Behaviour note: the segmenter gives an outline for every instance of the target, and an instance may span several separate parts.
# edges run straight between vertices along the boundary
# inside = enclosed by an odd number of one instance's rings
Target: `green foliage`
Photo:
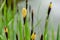
[[[57,34],[57,40],[60,40],[60,37],[59,39],[60,35],[60,25],[58,25]]]
[[[25,40],[30,40],[30,31],[29,26],[30,28],[28,20],[26,18],[25,29]]]
[[[47,40],[48,34],[48,20],[46,20],[45,25],[44,36],[44,40]]]
[[[29,19],[27,16],[26,19],[25,26],[23,23],[23,17],[20,15],[22,15],[19,9],[18,14],[18,16],[16,12],[16,9],[17,11],[16,5],[18,1],[19,0],[14,0],[13,5],[14,3],[13,7],[13,11],[11,8],[11,3],[10,5],[11,1],[11,0],[8,1],[9,7],[6,6],[6,0],[4,0],[2,4],[1,3],[0,12],[0,40],[6,40],[5,34],[4,33],[4,29],[3,29],[5,25],[8,29],[8,40],[16,40],[16,33],[18,35],[18,39],[21,40],[25,40],[23,39],[28,40],[30,40],[30,32]],[[50,21],[46,20],[45,24],[44,37],[43,39],[45,40],[49,40],[48,27],[48,22]],[[60,40],[59,36],[60,38],[60,25],[58,25],[57,34],[57,39],[55,40]],[[51,31],[52,29],[51,33],[52,31],[52,40],[54,40],[54,32],[53,25]],[[34,26],[40,25],[41,20],[38,20],[38,15],[37,18],[38,22],[37,20],[37,24]],[[4,16],[2,15],[3,13],[2,14],[2,9],[4,9]],[[17,15],[17,20],[18,21],[15,21],[15,17]],[[17,23],[16,26],[17,25],[15,30],[15,26],[14,27],[15,23]],[[39,10],[36,12],[39,13]],[[10,1],[10,2],[9,3],[9,1]],[[16,3],[16,1],[17,1],[17,2]],[[40,6],[39,7],[40,9]]]

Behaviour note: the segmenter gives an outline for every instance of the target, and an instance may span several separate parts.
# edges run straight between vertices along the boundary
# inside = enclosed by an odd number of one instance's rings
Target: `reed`
[[[31,38],[31,32],[30,34],[31,29],[30,31],[30,26],[32,26],[32,31],[34,28],[33,24],[34,22],[33,23],[34,19],[33,14],[34,16],[33,10],[32,13],[32,23],[31,24],[33,25],[28,25],[31,23],[29,23],[28,10],[28,0],[26,0],[26,10],[27,12],[25,14],[25,10],[22,15],[21,11],[21,10],[18,9],[18,14],[17,11],[17,2],[16,1],[18,0],[13,0],[13,2],[12,4],[12,0],[6,1],[8,0],[4,0],[0,5],[1,5],[0,8],[0,40],[17,40],[17,39],[20,40],[30,40]],[[41,40],[49,40],[49,35],[48,30],[49,32],[48,28],[48,24],[49,20],[48,21],[49,17],[47,15],[45,22],[45,29],[43,34]],[[56,40],[60,40],[60,25],[58,25],[57,33],[57,37]],[[4,27],[7,27],[8,31],[7,34],[8,32],[8,39],[6,37],[4,31]],[[54,30],[53,25],[51,31],[52,36],[52,40],[54,40]],[[41,20],[38,20],[38,15],[37,17],[38,22],[37,20],[37,22],[35,26],[36,28],[39,24],[40,25]],[[40,5],[37,12],[38,14],[39,12]],[[15,18],[17,19],[15,22]],[[24,13],[25,16],[24,16],[23,15]],[[22,17],[25,17],[25,20],[24,18]],[[16,27],[15,25],[16,23]],[[16,36],[17,34],[17,38]],[[17,17],[18,18],[16,18],[16,17]],[[48,17],[48,18],[47,19],[47,17]],[[39,28],[40,30],[40,27]],[[33,30],[33,32],[34,32],[34,31]],[[37,36],[37,35],[36,34],[36,36]]]

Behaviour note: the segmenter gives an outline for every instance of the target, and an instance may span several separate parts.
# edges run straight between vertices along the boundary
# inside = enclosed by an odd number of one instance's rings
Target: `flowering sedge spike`
[[[32,27],[33,25],[33,9],[32,11]]]
[[[26,0],[26,10],[28,7],[28,0]]]
[[[5,27],[4,29],[5,35],[7,39],[8,40],[8,29]]]
[[[23,8],[22,10],[22,14],[24,22],[24,24],[25,24],[27,12],[26,8]]]
[[[32,24],[31,22],[32,25],[31,34],[32,36],[33,30],[33,9],[32,12],[32,16],[31,14],[32,18]]]
[[[18,40],[18,35],[16,33],[16,40]]]
[[[36,33],[34,31],[31,36],[31,40],[35,40],[36,36]]]
[[[40,40],[43,40],[43,35],[42,33]]]
[[[48,20],[51,10],[52,6],[52,2],[51,1],[48,9],[48,13],[47,18]]]

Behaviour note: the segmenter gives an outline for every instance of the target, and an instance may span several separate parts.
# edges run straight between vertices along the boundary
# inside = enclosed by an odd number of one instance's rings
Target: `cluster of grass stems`
[[[11,6],[10,5],[7,9],[6,2],[6,0],[4,0],[0,7],[0,40],[6,40],[6,37],[4,33],[4,27],[5,25],[8,29],[8,40],[16,40],[16,33],[18,35],[18,39],[21,40],[30,40],[30,35],[31,37],[30,32],[30,30],[28,17],[26,17],[26,21],[24,26],[23,22],[23,19],[21,15],[23,15],[19,12],[21,11],[19,9],[17,14],[16,12],[17,11],[16,4],[16,0],[14,0],[14,3],[13,10],[11,10]],[[43,35],[43,40],[49,40],[48,31],[48,22],[50,21],[46,20],[45,25],[45,29]],[[55,40],[60,40],[59,36],[60,38],[60,31],[59,33],[60,29],[59,31],[60,25],[58,25],[57,35],[57,39]],[[54,29],[52,29],[52,40],[54,40]],[[2,9],[4,9],[4,15],[2,15],[3,13],[2,14]],[[15,22],[15,17],[17,15],[17,19],[16,17],[17,20]],[[37,22],[37,26],[39,23],[40,22]],[[13,25],[17,24],[16,25],[16,26]]]

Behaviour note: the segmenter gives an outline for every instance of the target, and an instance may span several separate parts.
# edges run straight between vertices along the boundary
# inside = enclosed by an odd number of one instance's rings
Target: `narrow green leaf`
[[[47,19],[45,25],[44,36],[44,40],[47,40],[48,34],[48,21]]]
[[[60,33],[59,29],[60,31],[59,27],[60,29],[60,25],[58,25],[57,34],[57,40],[60,40],[59,37]]]
[[[30,40],[30,33],[29,24],[28,20],[26,20],[25,29],[25,40]]]

